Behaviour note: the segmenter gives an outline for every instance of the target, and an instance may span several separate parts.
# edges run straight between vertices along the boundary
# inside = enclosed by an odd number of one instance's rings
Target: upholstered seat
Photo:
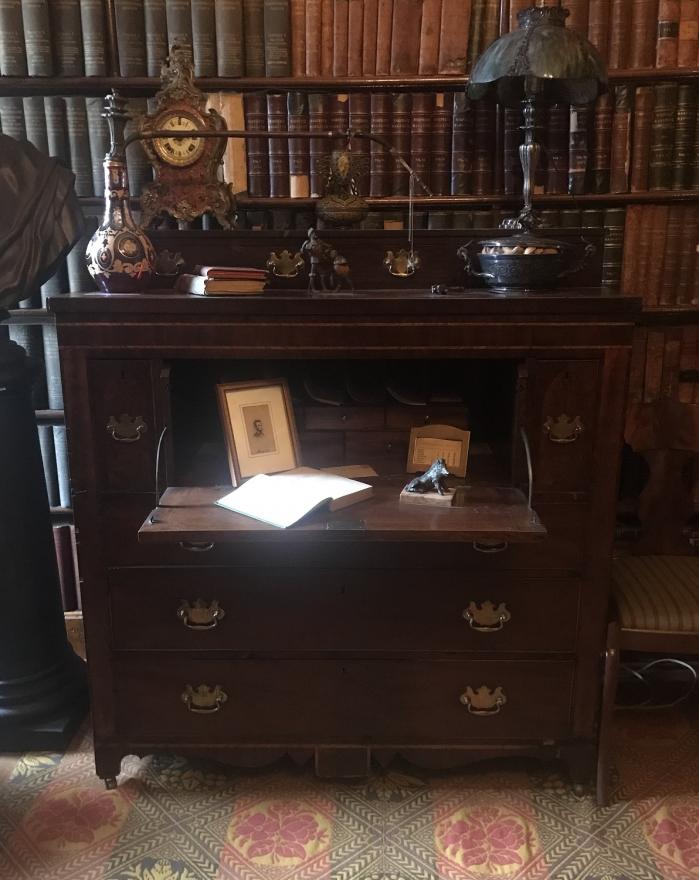
[[[699,557],[646,556],[642,557],[625,556],[615,559],[613,569],[613,592],[617,606],[619,624],[626,643],[626,634],[632,633],[699,634]]]

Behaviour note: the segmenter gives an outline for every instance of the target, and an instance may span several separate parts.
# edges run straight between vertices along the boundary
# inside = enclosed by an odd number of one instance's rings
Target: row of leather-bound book
[[[699,404],[699,382],[694,381],[693,376],[699,368],[699,326],[695,325],[662,327],[637,327],[634,333],[629,382],[629,401],[651,403],[664,399],[674,400],[681,403]]]

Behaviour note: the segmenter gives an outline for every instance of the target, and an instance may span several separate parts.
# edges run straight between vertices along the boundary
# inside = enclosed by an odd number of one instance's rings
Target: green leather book
[[[649,162],[649,190],[671,189],[673,174],[673,155],[675,139],[675,126],[677,110],[678,90],[678,84],[669,82],[654,86],[655,100],[655,108],[651,131],[651,136]]]
[[[265,77],[265,48],[264,25],[264,7],[263,0],[243,0],[245,63],[245,73],[247,77]]]
[[[15,76],[23,76],[27,74],[27,61],[23,25],[22,9],[20,0],[1,0],[0,5],[0,71],[2,75]]]
[[[215,21],[214,0],[191,0],[192,30],[195,75],[202,77],[217,76],[217,68]]]
[[[168,55],[168,39],[165,0],[144,0],[144,13],[145,35],[147,67],[147,75],[153,77],[159,77],[163,59]]]
[[[107,76],[106,58],[107,58],[105,8],[103,0],[81,0],[80,8],[82,31],[83,55],[85,74],[89,76]],[[143,50],[143,4],[142,0],[132,5],[139,7],[128,14],[130,18],[140,19],[139,42],[137,47],[124,46],[125,57],[132,57]],[[136,68],[142,72],[137,75],[145,75],[145,65]],[[122,51],[120,47],[119,52],[121,62]]]
[[[143,0],[115,0],[115,13],[120,75],[125,76],[145,76],[147,71],[145,28]]]
[[[671,185],[673,190],[680,190],[688,188],[691,168],[699,147],[699,143],[695,143],[695,132],[699,94],[694,83],[684,83],[678,86],[677,99],[677,110],[675,124],[675,135],[672,162],[672,174]]]
[[[27,57],[27,73],[31,76],[50,76],[54,73],[51,28],[49,15],[48,0],[25,0],[21,4],[24,35]],[[4,68],[0,68],[4,73]]]
[[[214,0],[216,43],[217,71],[218,76],[224,76],[239,77],[244,75],[245,71],[243,32],[243,0]]]
[[[80,76],[84,74],[84,67],[82,41],[82,27],[79,0],[52,0],[49,6],[54,49],[55,73],[60,76]]]
[[[291,75],[291,29],[289,0],[264,0],[263,6],[264,18],[264,41],[265,75],[269,77],[287,77]]]

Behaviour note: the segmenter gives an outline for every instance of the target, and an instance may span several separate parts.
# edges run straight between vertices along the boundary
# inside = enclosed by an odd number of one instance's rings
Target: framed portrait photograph
[[[237,382],[217,385],[218,404],[226,441],[232,484],[237,487],[242,480],[260,473],[271,474],[291,469],[300,465],[299,447],[291,401],[286,381],[281,379]]]

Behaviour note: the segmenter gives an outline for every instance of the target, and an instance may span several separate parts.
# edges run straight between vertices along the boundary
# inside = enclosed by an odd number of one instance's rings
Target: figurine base
[[[434,491],[422,493],[416,492],[408,492],[405,488],[400,492],[399,501],[402,503],[408,503],[426,506],[451,507],[455,496],[453,490],[447,490],[446,494],[442,495]]]

